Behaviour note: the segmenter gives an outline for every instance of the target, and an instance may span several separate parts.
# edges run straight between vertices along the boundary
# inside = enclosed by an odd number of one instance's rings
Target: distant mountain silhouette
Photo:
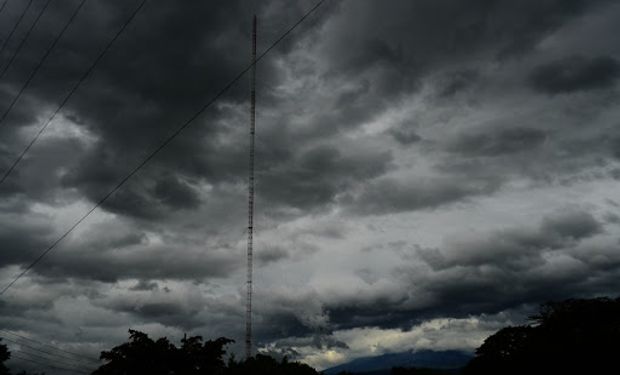
[[[344,371],[354,373],[368,373],[372,372],[389,374],[392,367],[411,367],[441,369],[453,369],[463,367],[472,359],[473,355],[465,352],[452,350],[444,351],[421,350],[416,352],[409,351],[405,352],[384,354],[379,356],[359,358],[344,364],[330,368],[323,372],[327,375],[334,375]]]

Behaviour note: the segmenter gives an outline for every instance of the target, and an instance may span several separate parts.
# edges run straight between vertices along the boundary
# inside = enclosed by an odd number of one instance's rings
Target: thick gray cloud
[[[613,86],[616,79],[620,73],[620,64],[613,58],[606,56],[602,57],[586,58],[582,56],[570,56],[570,57],[541,66],[535,69],[531,76],[531,84],[535,89],[544,93],[554,94],[601,88],[608,88]]]
[[[485,314],[502,314],[502,322],[546,299],[614,293],[618,280],[618,179],[620,143],[617,79],[620,50],[614,42],[620,6],[609,1],[432,0],[379,3],[375,1],[329,1],[258,65],[255,340],[266,350],[309,358],[308,352],[338,351],[341,362],[365,345],[359,330],[403,330],[438,319],[479,317],[478,333],[499,325]],[[176,338],[186,331],[207,336],[228,335],[238,340],[243,333],[248,147],[248,86],[245,77],[134,177],[0,300],[0,325],[43,339],[57,338],[59,346],[91,354],[124,340],[129,327]],[[116,184],[176,127],[187,119],[249,63],[250,19],[258,14],[260,52],[312,6],[312,2],[261,1],[171,2],[152,0],[145,7],[0,189],[0,280],[6,283]],[[136,1],[88,2],[0,128],[0,168],[6,169],[136,5]],[[76,5],[72,2],[53,2],[0,85],[0,110],[5,109]],[[5,36],[23,4],[11,1],[0,18],[0,37]],[[0,58],[6,62],[16,45],[14,38]]]
[[[461,177],[449,178],[441,177],[439,178],[413,179],[402,181],[388,178],[376,181],[368,185],[358,198],[354,200],[352,204],[354,212],[370,214],[382,214],[390,212],[408,211],[422,209],[430,209],[452,203],[461,201],[471,196],[490,194],[498,188],[500,182],[493,178],[487,179],[478,179]]]
[[[389,296],[351,295],[349,300],[331,300],[326,302],[325,309],[334,328],[369,326],[377,326],[386,328],[409,327],[431,317],[448,315],[456,317],[483,312],[491,314],[528,303],[541,303],[550,299],[568,298],[572,295],[587,295],[594,292],[613,293],[610,284],[620,276],[617,272],[607,274],[595,282],[591,281],[587,275],[601,272],[602,264],[582,263],[587,247],[580,247],[581,243],[600,233],[603,229],[601,224],[588,213],[582,211],[566,210],[546,217],[535,227],[529,229],[517,228],[508,229],[473,238],[453,238],[442,249],[429,249],[414,247],[406,258],[402,258],[406,263],[394,269],[394,275],[405,281]]]
[[[444,255],[441,251],[431,250],[422,250],[421,253],[426,262],[433,268],[438,270],[458,266],[477,266],[488,265],[512,267],[519,268],[542,262],[543,251],[562,249],[567,247],[577,241],[593,236],[602,230],[602,226],[589,214],[585,212],[568,212],[545,218],[537,229],[529,230],[508,230],[495,233],[488,238],[454,243],[448,251],[450,255]]]
[[[514,128],[502,129],[497,132],[489,134],[463,134],[451,147],[451,151],[461,154],[473,156],[493,156],[518,152],[523,151],[527,151],[540,145],[545,141],[546,137],[545,133],[539,129],[512,127]]]

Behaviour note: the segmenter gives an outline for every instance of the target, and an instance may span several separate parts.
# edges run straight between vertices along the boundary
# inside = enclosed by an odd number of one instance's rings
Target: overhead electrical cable
[[[8,1],[9,0],[3,0],[5,1],[1,4],[3,5],[0,5],[0,15],[1,15]]]
[[[326,1],[320,0],[293,25],[278,38],[266,49],[250,64],[240,71],[235,77],[200,108],[185,121],[181,124],[139,163],[107,193],[98,201],[58,238],[42,252],[8,284],[0,292],[1,296],[9,289],[22,277],[39,262],[99,207],[105,202],[144,166],[148,163],[163,149],[222,96],[252,68],[256,64],[261,60],[308,17]]]
[[[56,370],[64,371],[73,372],[81,374],[89,374],[87,372],[80,370],[58,366],[49,363],[45,363],[40,361],[31,359],[26,356],[21,352],[11,353],[11,359],[18,359],[22,361],[29,362],[37,365]]]
[[[48,348],[54,350],[73,356],[86,360],[93,363],[100,363],[97,359],[81,354],[66,350],[50,344],[45,343],[41,341],[22,335],[16,333],[5,329],[0,328],[0,332],[10,335],[14,337],[34,343]]]
[[[44,355],[42,355],[36,352],[31,352],[22,348],[23,344],[18,344],[20,348],[18,352],[28,356],[34,357],[34,358],[52,362],[58,365],[64,366],[68,368],[72,368],[81,371],[88,372],[92,371],[92,369],[84,367],[84,365],[80,364],[73,363],[62,360],[62,359]]]
[[[0,124],[1,126],[4,120],[10,112],[31,82],[47,58],[55,48],[61,38],[72,23],[83,6],[87,0],[81,0],[81,1],[76,8],[70,17],[54,40],[48,48],[44,54],[30,74],[22,86],[9,105],[5,110],[0,117]]]
[[[91,74],[97,65],[115,42],[135,17],[147,0],[142,0],[130,16],[107,44],[89,67],[67,93],[56,109],[13,162],[9,168],[5,171],[0,179],[0,186],[20,162],[26,154],[44,132],[48,126],[58,114],[81,85]]]
[[[33,0],[29,0],[29,1],[16,22],[13,26],[7,37],[4,40],[1,47],[0,48],[0,58],[1,58],[5,49],[8,44],[9,40],[10,40],[20,24],[24,17],[27,12],[32,4]]]
[[[101,364],[97,361],[93,361],[89,358],[87,363],[83,356],[79,358],[75,357],[70,357],[65,354],[42,349],[15,339],[10,338],[5,336],[0,336],[3,339],[14,344],[16,344],[34,351],[41,353],[59,360],[67,362],[72,365],[80,365],[84,366],[88,364],[89,365],[96,365]]]
[[[51,1],[52,0],[47,0],[43,6],[40,10],[37,16],[21,40],[19,44],[11,56],[11,57],[0,73],[0,81],[4,76],[4,75],[12,64],[16,57],[19,53],[33,30],[38,23],[43,14],[46,10]]]

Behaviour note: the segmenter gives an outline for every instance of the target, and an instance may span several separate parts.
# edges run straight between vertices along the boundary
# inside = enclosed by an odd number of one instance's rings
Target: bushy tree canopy
[[[222,374],[224,367],[223,357],[226,345],[232,342],[232,340],[221,338],[204,342],[199,336],[182,339],[179,349],[166,338],[152,340],[147,334],[134,330],[129,330],[130,336],[128,342],[118,346],[109,351],[102,352],[101,359],[108,361],[92,374],[97,375],[118,375],[141,374],[165,375],[178,374],[190,375],[207,374]]]
[[[614,373],[620,370],[620,365],[616,357],[620,344],[620,299],[598,298],[596,299],[574,299],[553,303],[548,303],[542,306],[539,313],[531,318],[533,324],[522,326],[504,328],[488,338],[476,351],[476,357],[469,363],[464,372],[467,375],[545,373]]]
[[[0,343],[0,375],[5,375],[9,374],[9,372],[7,368],[4,364],[4,362],[8,360],[10,357],[10,353],[6,345]]]
[[[226,373],[228,375],[244,375],[248,374],[255,375],[318,375],[318,373],[310,366],[296,362],[289,362],[285,357],[283,360],[279,361],[269,356],[258,354],[256,356],[244,361],[236,363],[234,361],[230,363]]]
[[[235,361],[233,357],[226,364],[224,360],[226,346],[233,341],[226,338],[220,338],[204,342],[200,336],[196,336],[182,339],[180,347],[176,347],[165,338],[153,340],[146,334],[135,330],[130,330],[129,341],[110,350],[102,352],[101,358],[107,362],[94,372],[93,375],[133,375],[142,374],[165,375],[197,375],[201,374],[218,375],[319,375],[316,371],[307,365],[289,361],[285,359],[278,361],[271,357],[259,354],[245,361]]]

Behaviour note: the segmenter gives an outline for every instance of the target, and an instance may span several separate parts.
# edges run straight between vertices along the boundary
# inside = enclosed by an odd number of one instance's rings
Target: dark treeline
[[[10,354],[6,346],[0,344],[0,375],[5,375],[9,374],[9,370],[8,369],[4,364],[4,362],[10,358]]]
[[[268,375],[318,375],[316,371],[307,365],[295,362],[289,362],[286,358],[280,361],[268,356],[259,354],[252,358],[242,361],[238,361],[232,356],[225,362],[226,346],[234,341],[226,338],[205,341],[199,336],[183,338],[179,347],[169,342],[167,338],[153,340],[144,333],[138,331],[130,330],[130,337],[128,342],[116,347],[109,351],[103,351],[100,358],[107,362],[96,370],[92,375],[114,375],[137,374],[170,375],[176,374],[183,375],[197,375],[201,374],[218,375],[240,375],[245,374]]]
[[[141,375],[145,374],[154,375],[239,375],[249,374],[262,375],[318,375],[319,373],[309,366],[297,362],[289,361],[285,358],[279,361],[269,356],[259,354],[247,360],[239,361],[232,355],[225,361],[226,351],[226,346],[234,341],[226,338],[204,341],[200,336],[186,337],[181,340],[181,345],[177,347],[166,338],[152,339],[145,333],[134,330],[129,330],[129,341],[107,351],[102,351],[100,358],[106,363],[91,373],[95,375]],[[11,357],[7,347],[0,343],[0,375],[7,375],[11,374],[3,363]],[[17,375],[36,375],[23,373]]]
[[[476,351],[476,355],[460,373],[464,375],[512,374],[549,374],[572,373],[590,374],[619,373],[620,367],[616,356],[620,349],[620,299],[597,298],[593,299],[574,299],[542,305],[538,313],[530,318],[530,324],[504,328],[488,338]],[[247,360],[239,361],[231,355],[226,359],[226,347],[233,341],[226,338],[204,341],[200,336],[184,337],[178,347],[165,338],[154,340],[144,333],[130,329],[129,341],[101,354],[101,359],[106,363],[94,371],[92,375],[131,375],[135,374],[172,375],[197,375],[201,374],[220,375],[319,375],[317,371],[307,365],[285,359],[279,360],[260,354]],[[391,375],[425,375],[454,374],[460,371],[446,370],[392,368]],[[0,343],[0,375],[11,374],[3,363],[11,357],[6,346]]]
[[[464,375],[511,374],[601,374],[620,373],[620,364],[617,356],[620,351],[620,299],[599,298],[595,299],[573,299],[560,302],[543,304],[537,315],[531,317],[531,324],[504,328],[488,338],[476,351],[476,355],[463,371]]]

